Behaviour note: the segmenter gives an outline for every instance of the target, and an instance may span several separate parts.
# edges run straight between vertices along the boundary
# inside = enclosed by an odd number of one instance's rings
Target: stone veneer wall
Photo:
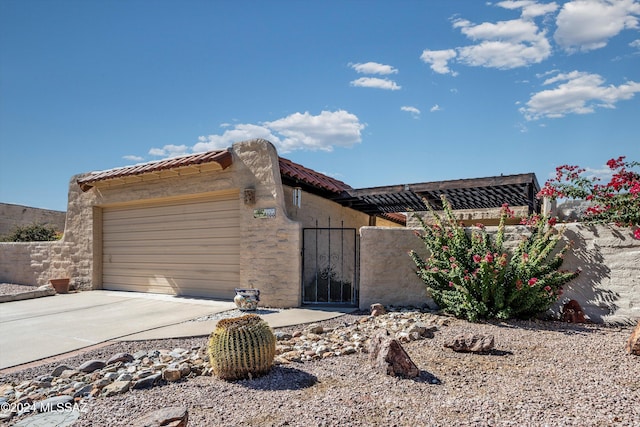
[[[562,303],[569,299],[575,299],[580,303],[588,317],[594,322],[615,324],[622,323],[633,323],[640,318],[640,240],[635,240],[631,230],[612,226],[592,226],[576,223],[567,224],[565,237],[573,242],[574,247],[567,255],[562,268],[570,270],[582,269],[580,276],[564,286],[564,296],[550,311],[557,316]],[[373,303],[400,305],[419,305],[425,303],[433,305],[433,301],[427,297],[423,283],[414,273],[414,265],[407,254],[410,249],[420,250],[423,257],[427,255],[421,241],[414,234],[414,229],[396,229],[376,227],[363,227],[360,232],[361,245],[360,266],[360,309],[367,309]],[[509,240],[508,244],[515,245],[526,228],[519,226],[509,226],[505,240]]]

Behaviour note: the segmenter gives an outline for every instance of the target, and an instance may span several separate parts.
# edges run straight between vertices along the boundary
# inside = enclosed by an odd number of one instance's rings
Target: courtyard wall
[[[629,324],[640,318],[640,241],[633,238],[632,230],[613,226],[569,223],[565,232],[565,238],[573,242],[573,247],[566,255],[562,269],[573,270],[580,269],[582,274],[564,286],[564,295],[552,308],[550,314],[559,316],[561,305],[570,299],[578,301],[591,321],[598,323]],[[363,227],[360,231],[360,296],[359,305],[361,309],[368,309],[373,302],[388,305],[435,305],[427,294],[423,282],[415,275],[415,266],[408,253],[412,248],[424,257],[428,255],[422,242],[414,233],[420,229],[405,228]],[[505,245],[514,247],[527,229],[523,226],[508,226],[505,236]]]

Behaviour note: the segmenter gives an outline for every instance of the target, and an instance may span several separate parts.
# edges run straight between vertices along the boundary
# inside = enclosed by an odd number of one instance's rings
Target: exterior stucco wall
[[[592,322],[601,323],[632,323],[640,317],[640,241],[634,239],[631,230],[612,226],[592,226],[576,223],[566,225],[565,238],[573,242],[573,247],[567,254],[562,268],[570,270],[582,269],[580,276],[564,286],[564,296],[551,310],[552,314],[558,315],[561,305],[569,299],[577,299]],[[420,305],[424,303],[431,305],[433,301],[427,297],[423,283],[416,277],[413,263],[407,254],[410,249],[416,250],[423,256],[427,255],[422,243],[414,234],[414,229],[399,229],[375,227],[365,227],[360,230],[361,252],[360,309],[366,309],[373,303],[400,305]],[[527,228],[520,226],[509,226],[505,236],[506,246],[514,246]]]
[[[363,213],[343,206],[337,203],[308,192],[302,192],[301,201],[301,205],[299,208],[293,205],[292,201],[293,197],[293,188],[284,185],[285,202],[287,206],[287,214],[293,220],[301,223],[302,227],[307,228],[321,227],[348,228],[358,228],[369,225],[369,215]]]
[[[233,164],[224,171],[213,171],[135,183],[110,185],[102,183],[83,193],[76,182],[82,175],[73,176],[70,182],[66,225],[63,240],[56,242],[13,244],[0,244],[0,281],[43,286],[51,277],[71,277],[74,287],[85,290],[101,288],[101,234],[102,210],[104,206],[193,196],[227,190],[238,190],[238,201],[240,212],[240,287],[253,287],[261,289],[261,299],[264,305],[276,307],[298,306],[301,300],[300,281],[301,270],[300,247],[301,225],[287,217],[276,149],[272,144],[261,139],[233,144]],[[276,208],[276,216],[272,218],[254,218],[254,208]],[[244,189],[255,190],[255,204],[245,204]]]
[[[4,203],[0,203],[0,236],[6,235],[14,231],[17,226],[24,226],[36,223],[37,224],[52,225],[57,231],[63,231],[65,223],[66,212],[24,206]]]

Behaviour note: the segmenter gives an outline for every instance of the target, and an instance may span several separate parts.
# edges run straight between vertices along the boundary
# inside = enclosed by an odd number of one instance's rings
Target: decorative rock
[[[316,334],[318,335],[323,333],[324,331],[323,327],[320,325],[313,323],[315,324],[310,324],[305,330],[312,334]]]
[[[72,396],[65,395],[61,396],[57,396],[46,399],[35,403],[34,408],[37,412],[47,412],[62,411],[72,409],[74,401],[74,399]]]
[[[180,380],[181,376],[181,372],[179,369],[171,368],[167,368],[162,371],[162,378],[167,381],[170,382],[174,382]]]
[[[80,398],[85,397],[89,395],[93,389],[93,385],[89,384],[75,391],[74,395],[73,393],[73,398]]]
[[[13,425],[16,427],[30,427],[49,426],[64,427],[73,425],[80,415],[80,411],[75,409],[71,410],[47,412],[34,415],[24,419]]]
[[[162,374],[161,373],[157,373],[157,374],[150,375],[139,380],[133,383],[132,389],[143,389],[150,388],[156,385],[161,378]]]
[[[131,423],[131,427],[158,427],[162,426],[171,427],[186,427],[188,420],[188,410],[184,407],[165,407],[147,414]]]
[[[127,392],[129,390],[131,383],[130,381],[117,381],[105,386],[102,390],[102,394],[104,397],[108,397]]]
[[[491,351],[494,347],[494,337],[491,335],[458,335],[449,341],[445,342],[444,347],[452,349],[457,352],[464,352],[483,353]]]
[[[563,306],[562,313],[562,321],[570,323],[586,323],[585,315],[579,303],[575,300],[570,300]]]
[[[68,370],[72,370],[73,368],[66,365],[59,365],[51,372],[51,376],[55,377],[59,377],[63,372]]]
[[[369,360],[372,366],[381,370],[387,374],[393,376],[401,376],[407,378],[413,378],[419,376],[419,370],[399,342],[395,339],[390,339],[386,332],[383,332],[371,339],[369,350]]]
[[[370,310],[371,316],[375,317],[386,314],[387,312],[383,305],[379,303],[375,303],[370,306]]]
[[[626,345],[626,349],[627,353],[635,355],[640,356],[640,319],[628,340]]]
[[[79,374],[81,372],[80,371],[73,369],[67,369],[63,371],[62,372],[59,376],[59,378],[64,379],[68,379],[73,377],[74,376]]]
[[[111,365],[115,364],[119,362],[128,363],[130,363],[134,361],[134,356],[128,353],[117,353],[109,358],[106,363],[106,365]]]
[[[276,340],[279,341],[287,341],[292,339],[292,335],[281,331],[278,331],[274,332],[274,334],[276,336]]]
[[[434,333],[438,330],[437,326],[432,325],[428,325],[422,322],[416,322],[409,327],[407,331],[410,334],[414,333],[418,333],[420,337],[427,338],[434,338]]]
[[[86,362],[85,362],[76,369],[81,372],[90,373],[103,368],[107,365],[104,361],[96,360],[90,360]]]

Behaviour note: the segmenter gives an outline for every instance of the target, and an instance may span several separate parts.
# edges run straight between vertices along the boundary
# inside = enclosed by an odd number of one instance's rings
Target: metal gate
[[[317,304],[356,305],[358,300],[358,268],[357,264],[358,244],[355,228],[321,228],[303,228],[302,293],[303,304]]]

